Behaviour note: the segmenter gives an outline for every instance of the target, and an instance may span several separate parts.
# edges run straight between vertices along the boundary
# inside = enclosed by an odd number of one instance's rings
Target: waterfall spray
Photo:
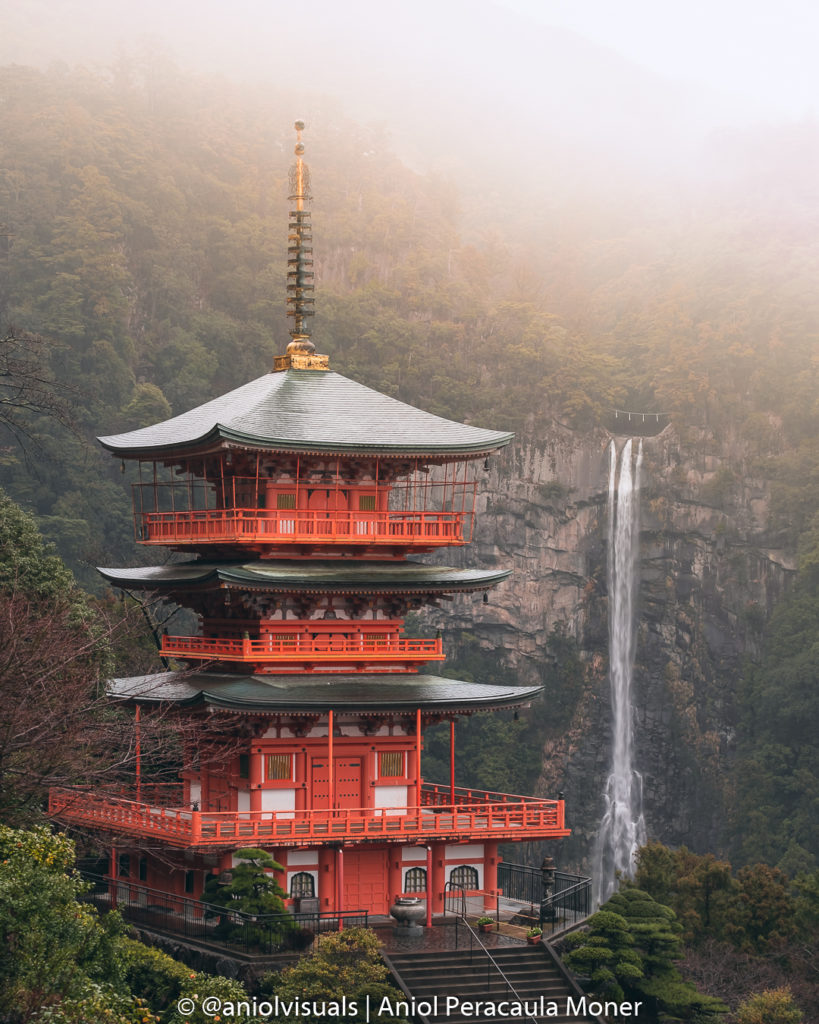
[[[635,463],[632,470],[632,441],[628,439],[621,454],[618,478],[616,446],[611,442],[608,494],[608,563],[610,684],[612,707],[612,751],[611,770],[604,792],[606,809],[599,828],[595,861],[595,904],[600,905],[616,890],[618,876],[633,876],[635,851],[645,842],[646,835],[642,807],[642,778],[633,768],[633,713],[631,692],[634,660],[635,632],[634,612],[637,588],[639,532],[639,495],[642,460],[642,440],[639,444]]]

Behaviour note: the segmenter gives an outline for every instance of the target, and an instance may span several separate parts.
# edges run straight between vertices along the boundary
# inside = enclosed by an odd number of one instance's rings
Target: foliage
[[[735,771],[736,794],[733,821],[734,844],[738,861],[747,862],[758,860],[787,867],[797,851],[802,851],[796,867],[813,868],[819,863],[819,836],[816,829],[816,808],[819,801],[819,749],[814,739],[819,732],[819,692],[814,682],[819,676],[819,643],[816,624],[819,620],[819,582],[808,566],[789,596],[776,608],[765,635],[763,657],[747,670],[740,693],[738,754]]]
[[[738,1007],[736,1015],[736,1024],[800,1024],[804,1018],[803,1014],[795,1004],[790,991],[786,988],[762,991],[744,1002]]]
[[[44,826],[27,833],[0,825],[0,1016],[14,1023],[37,1019],[39,1009],[68,999],[72,1007],[66,1020],[73,1020],[83,1000],[98,1000],[103,1007],[110,1006],[108,986],[118,987],[122,979],[112,927],[103,928],[94,909],[78,901],[86,886],[73,871],[73,844],[63,835],[52,836]]]
[[[34,425],[38,417],[49,416],[60,426],[71,429],[73,422],[71,406],[72,393],[70,388],[55,379],[49,368],[49,355],[48,346],[44,338],[4,325],[2,319],[6,313],[0,295],[0,330],[0,354],[0,439],[5,434],[28,459],[39,451]],[[13,448],[0,449],[0,463],[15,460]]]
[[[148,1001],[152,1009],[157,1012],[164,1011],[179,998],[185,985],[196,975],[186,966],[155,947],[147,946],[133,939],[123,936],[120,941],[124,970],[124,979],[129,989]]]
[[[672,907],[683,926],[685,941],[695,944],[706,939],[724,940],[749,953],[761,954],[789,940],[794,935],[797,900],[784,873],[765,864],[742,867],[734,876],[730,863],[716,860],[711,854],[696,855],[685,847],[673,850],[653,841],[638,851],[635,884],[649,892],[655,898]],[[807,909],[811,891],[808,877],[804,876],[801,884],[806,896],[801,905]]]
[[[283,871],[282,867],[266,851],[255,848],[242,848],[234,852],[234,858],[243,861],[230,869],[228,882],[219,877],[210,879],[204,891],[204,900],[213,905],[252,915],[284,913],[283,897],[287,895],[269,871]]]
[[[706,935],[718,939],[724,938],[735,926],[737,884],[733,878],[731,864],[717,860],[712,854],[703,856],[692,853],[685,847],[673,850],[656,842],[649,842],[638,851],[635,886],[646,891],[659,902],[672,908],[683,929],[683,936],[686,942],[696,941]]]
[[[636,888],[627,888],[616,894],[590,918],[586,929],[568,936],[566,943],[570,950],[564,957],[567,966],[588,978],[591,991],[605,999],[621,1000],[640,1000],[656,1014],[662,1012],[681,1020],[701,1020],[716,1019],[728,1009],[718,1000],[698,993],[693,985],[684,981],[675,963],[682,955],[681,929],[672,910],[654,900],[648,893]]]
[[[7,1024],[156,1024],[203,1024],[215,1018],[203,1012],[202,1001],[208,995],[238,1005],[248,1003],[248,994],[238,982],[194,971],[158,950],[146,947],[127,936],[116,910],[101,919],[94,908],[81,900],[87,886],[74,870],[74,842],[41,826],[26,832],[0,825],[0,1018]],[[258,1019],[241,1010],[220,1016],[224,1023],[260,1024]],[[195,1011],[180,1015],[176,1003],[181,996],[194,998]]]
[[[312,953],[301,958],[298,963],[276,975],[267,975],[262,981],[263,990],[273,993],[279,997],[280,1002],[308,999],[311,1004],[325,1000],[340,1001],[346,997],[349,1005],[354,1004],[357,1011],[344,1018],[353,1021],[364,1021],[366,1017],[365,1006],[366,995],[376,1006],[385,997],[395,1000],[402,997],[389,983],[389,971],[380,958],[380,943],[374,932],[368,929],[350,928],[343,931],[323,936]],[[308,1012],[300,1018],[307,1024],[326,1020],[326,1014]],[[384,1014],[385,1024],[395,1024],[393,1019]]]
[[[90,617],[87,601],[75,583],[73,575],[56,553],[53,546],[45,542],[33,518],[0,489],[0,587],[3,591],[24,593],[37,600],[57,605],[69,605],[79,618]]]
[[[217,1019],[223,1024],[264,1024],[271,1018],[257,1016],[251,1012],[253,1004],[246,990],[238,981],[224,977],[202,973],[189,972],[181,984],[178,999],[173,1001],[161,1018],[162,1024],[210,1024]],[[194,1009],[183,1007],[185,1012],[179,1011],[178,1002],[181,998],[189,1000]],[[214,1014],[207,1004],[208,996],[212,1000],[217,1000],[218,1012]]]
[[[241,935],[244,940],[258,943],[276,933],[294,930],[292,919],[285,912],[283,898],[287,895],[271,872],[284,870],[266,851],[256,848],[242,848],[234,852],[234,858],[243,861],[221,876],[209,879],[203,894],[203,901],[225,909],[216,927],[216,933],[226,939]],[[233,921],[232,914],[226,911],[241,913],[253,917],[270,918],[247,930]],[[219,912],[211,909],[211,915]]]
[[[687,966],[704,990],[723,997],[729,994],[736,1003],[762,988],[778,988],[790,984],[804,1008],[819,1012],[819,975],[816,970],[819,951],[819,871],[803,872],[790,882],[784,873],[765,864],[747,865],[734,873],[729,863],[718,861],[711,855],[698,855],[684,848],[673,850],[652,842],[639,850],[635,884],[675,910],[684,927]]]
[[[119,714],[109,708],[99,685],[111,666],[111,636],[119,628],[116,614],[108,623],[75,584],[71,573],[43,540],[31,518],[0,491],[0,693],[4,724],[0,736],[0,806],[7,820],[22,821],[36,813],[46,784],[81,780],[84,772],[109,771],[117,760],[110,753],[123,750],[118,734],[123,732]],[[109,755],[103,762],[98,759],[103,749]]]

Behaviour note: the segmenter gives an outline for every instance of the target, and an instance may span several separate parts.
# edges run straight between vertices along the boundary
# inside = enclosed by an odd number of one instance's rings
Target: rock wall
[[[636,735],[635,766],[644,779],[644,807],[649,838],[702,851],[721,849],[726,818],[727,775],[735,739],[736,691],[743,659],[757,650],[763,624],[786,588],[794,568],[783,551],[772,549],[766,525],[769,497],[765,481],[752,475],[752,457],[735,438],[716,441],[703,433],[682,437],[670,426],[658,436],[644,439],[637,644],[634,680]],[[551,631],[559,624],[578,641],[586,668],[586,682],[568,727],[544,736],[539,792],[550,797],[563,790],[574,836],[557,852],[562,869],[590,872],[594,836],[603,811],[602,794],[609,769],[611,715],[607,671],[606,507],[610,434],[602,430],[582,435],[553,423],[542,440],[524,440],[492,459],[480,491],[473,545],[441,557],[450,564],[513,567],[513,579],[494,590],[487,603],[461,597],[430,619],[444,631],[448,656],[456,655],[466,636],[493,665],[524,685],[543,680]]]

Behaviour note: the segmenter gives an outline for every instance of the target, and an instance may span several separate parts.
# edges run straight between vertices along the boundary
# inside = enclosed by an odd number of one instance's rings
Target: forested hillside
[[[581,433],[609,421],[613,408],[660,411],[705,449],[735,438],[771,489],[769,539],[802,561],[792,597],[777,609],[764,652],[748,670],[737,723],[742,725],[736,786],[743,856],[779,860],[792,843],[798,864],[819,854],[811,836],[816,720],[819,525],[819,322],[816,177],[819,172],[819,129],[813,124],[714,139],[699,177],[665,195],[657,188],[608,199],[603,168],[598,190],[574,191],[569,182],[545,205],[517,193],[460,194],[458,181],[413,173],[392,154],[386,129],[352,124],[327,100],[305,136],[313,180],[317,302],[314,339],[335,370],[436,413],[517,432],[525,442],[554,421]],[[104,73],[58,67],[46,73],[18,66],[0,69],[0,367],[3,487],[36,518],[88,590],[102,591],[93,566],[134,562],[127,475],[93,442],[94,435],[143,425],[196,405],[268,370],[288,341],[284,308],[287,172],[292,159],[294,100],[286,91],[252,92],[221,79],[188,77],[160,59],[119,62]],[[712,486],[714,503],[729,502],[734,481],[730,469]],[[779,822],[780,829],[747,828],[748,821]],[[537,729],[531,726],[527,741],[537,749]],[[517,742],[510,732],[499,756]]]

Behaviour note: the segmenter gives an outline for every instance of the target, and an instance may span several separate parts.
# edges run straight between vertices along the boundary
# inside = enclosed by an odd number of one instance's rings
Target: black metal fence
[[[102,913],[116,907],[125,919],[131,923],[199,942],[225,947],[247,954],[263,955],[304,950],[323,934],[337,931],[343,927],[368,927],[368,912],[361,910],[337,912],[304,911],[269,915],[252,915],[181,896],[172,895],[124,880],[114,880],[83,870],[82,877],[92,885],[83,899],[95,904]]]
[[[592,905],[591,878],[562,872],[555,872],[555,878],[548,899],[544,901],[544,884],[541,870],[531,866],[502,862],[498,866],[498,886],[505,897],[539,907],[555,922],[570,924],[583,919],[591,913]]]

